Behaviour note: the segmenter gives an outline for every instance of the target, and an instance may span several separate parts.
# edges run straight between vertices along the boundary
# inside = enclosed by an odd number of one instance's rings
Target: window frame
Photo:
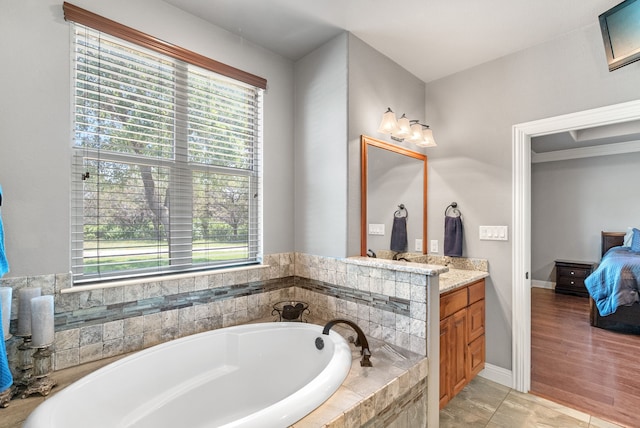
[[[186,63],[187,67],[192,65],[249,85],[258,89],[258,105],[257,109],[258,129],[255,143],[254,164],[255,171],[247,170],[246,175],[249,179],[250,194],[262,195],[262,156],[261,152],[262,134],[262,89],[266,89],[266,80],[262,78],[224,64],[177,46],[168,43],[65,2],[63,6],[65,20],[73,22],[132,44],[172,58],[180,63]],[[253,238],[249,237],[249,250],[253,242],[253,253],[248,253],[248,260],[236,260],[229,263],[219,263],[202,266],[191,263],[185,267],[144,270],[138,269],[115,274],[85,276],[82,271],[73,270],[73,284],[79,285],[131,278],[141,276],[151,276],[180,273],[199,270],[259,263],[262,257],[262,196],[255,198],[255,202],[250,200],[247,208],[250,212],[248,220],[254,223],[249,227],[257,237]],[[76,139],[74,134],[74,160],[72,170],[75,178],[84,173],[79,168],[87,157],[95,156],[100,157],[100,153],[75,144]],[[193,185],[192,171],[223,172],[241,172],[241,168],[235,169],[205,165],[194,164],[188,168],[191,185]],[[82,222],[72,221],[72,234],[81,234],[85,223],[83,209],[72,205],[72,218],[83,217]],[[119,154],[111,155],[103,154],[102,158],[114,161],[119,158],[134,165],[136,160],[136,155]],[[177,136],[174,140],[174,151],[187,151],[190,142],[185,138],[183,142]],[[72,259],[84,259],[84,255],[78,257],[78,252],[84,252],[84,243],[72,242]],[[158,162],[172,169],[178,168],[174,154],[174,159]],[[73,180],[72,191],[74,195],[82,191],[82,182]],[[192,230],[190,254],[194,254],[193,248],[194,238]],[[195,197],[192,192],[190,196],[192,211]],[[192,165],[188,158],[181,165]],[[76,162],[78,157],[82,158],[83,162]],[[73,85],[75,89],[76,81],[74,76]],[[178,148],[179,140],[183,146]],[[73,105],[76,105],[74,96]]]

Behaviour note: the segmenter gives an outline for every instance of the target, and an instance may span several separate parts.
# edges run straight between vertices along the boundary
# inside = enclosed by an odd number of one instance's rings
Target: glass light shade
[[[398,125],[395,114],[389,107],[388,109],[383,115],[383,117],[378,129],[378,132],[385,134],[392,134],[398,131]]]
[[[413,143],[418,144],[423,141],[424,141],[424,138],[421,124],[419,124],[417,120],[413,121],[410,122],[413,122],[410,127],[411,133],[409,137],[408,140]]]
[[[411,134],[411,125],[409,120],[404,113],[401,118],[397,120],[398,128],[397,132],[393,133],[394,137],[403,139],[408,138]]]
[[[425,144],[423,147],[436,147],[437,145],[434,139],[432,130],[430,128],[426,127],[423,131],[423,135]]]

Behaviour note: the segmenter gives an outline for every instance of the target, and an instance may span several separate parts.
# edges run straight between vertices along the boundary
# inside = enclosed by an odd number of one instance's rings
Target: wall
[[[2,95],[0,102],[0,178],[4,195],[2,212],[5,229],[5,241],[11,270],[8,277],[67,273],[70,269],[69,204],[71,144],[70,36],[69,24],[63,20],[62,1],[50,0],[30,0],[20,1],[0,0],[0,53],[6,66],[1,68]],[[293,251],[293,236],[290,219],[293,211],[293,63],[164,3],[148,0],[132,2],[121,0],[106,2],[95,0],[77,0],[74,4],[162,39],[263,77],[269,81],[264,98],[264,250],[266,254]]]
[[[391,142],[389,137],[376,133],[384,110],[391,106],[399,117],[403,112],[412,119],[422,119],[424,115],[424,83],[391,60],[349,33],[343,33],[295,63],[295,183],[295,231],[296,251],[334,257],[360,255],[360,136],[364,134]],[[417,147],[402,143],[399,144],[419,152]]]
[[[532,164],[532,171],[532,270],[532,280],[555,282],[554,259],[583,260],[597,262],[600,258],[601,231],[626,231],[628,227],[639,227],[640,200],[634,196],[633,183],[640,183],[640,153],[614,155]]]
[[[488,259],[490,276],[487,280],[487,362],[506,370],[511,370],[511,325],[517,314],[512,315],[511,242],[479,241],[478,225],[508,225],[512,231],[511,132],[514,124],[632,100],[640,97],[640,62],[610,73],[607,68],[600,31],[594,18],[594,24],[551,41],[427,84],[426,89],[426,114],[439,146],[429,152],[429,238],[443,240],[443,211],[449,203],[456,200],[463,215],[465,233],[464,256]],[[594,233],[589,224],[580,233]]]
[[[347,33],[343,33],[295,63],[295,69],[295,214],[295,251],[327,256],[345,256],[346,214],[346,188],[347,158],[345,143],[347,131]]]
[[[362,134],[386,141],[425,154],[425,150],[409,143],[397,143],[388,136],[377,132],[382,115],[388,107],[392,108],[398,118],[404,113],[411,119],[418,119],[424,123],[424,92],[425,84],[406,70],[353,35],[349,33],[349,61],[348,132],[348,214],[347,256],[360,255],[360,138]],[[390,229],[385,236],[390,241]]]

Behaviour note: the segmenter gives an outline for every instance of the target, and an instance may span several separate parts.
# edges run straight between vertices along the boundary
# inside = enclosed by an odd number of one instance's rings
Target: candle
[[[23,337],[32,335],[31,316],[31,305],[30,300],[35,297],[41,296],[41,288],[24,288],[19,290],[18,326],[17,331],[17,336]]]
[[[32,321],[31,325],[32,331],[32,336],[31,347],[36,348],[45,347],[51,345],[54,340],[54,299],[52,295],[42,296],[31,298],[31,317]]]
[[[4,334],[4,341],[8,340],[11,336],[10,331],[9,333],[10,324],[12,289],[11,287],[0,287],[0,300],[2,319],[2,330]]]

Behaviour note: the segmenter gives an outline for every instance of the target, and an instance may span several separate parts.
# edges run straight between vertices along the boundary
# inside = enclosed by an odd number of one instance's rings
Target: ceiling
[[[343,31],[347,30],[412,73],[426,83],[538,44],[543,43],[589,25],[597,24],[599,14],[618,4],[621,0],[366,0],[166,0],[164,1],[294,61],[299,59]]]
[[[551,151],[573,149],[577,147],[591,147],[601,145],[640,141],[640,122],[635,121],[603,126],[602,126],[568,132],[536,137],[532,138],[532,148],[535,153],[546,153]]]
[[[168,3],[293,61],[298,60],[345,30],[350,32],[391,59],[426,83],[530,47],[547,42],[584,27],[598,24],[598,16],[623,0],[351,0],[163,0]],[[575,149],[614,143],[640,141],[640,124],[634,123],[576,131],[532,138],[532,152],[543,154],[559,150]]]

